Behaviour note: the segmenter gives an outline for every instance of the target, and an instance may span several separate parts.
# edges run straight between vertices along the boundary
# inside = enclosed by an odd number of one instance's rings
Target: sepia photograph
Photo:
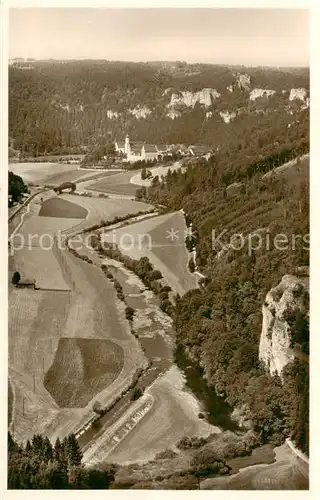
[[[10,7],[8,18],[8,134],[5,152],[8,159],[8,191],[5,195],[8,231],[5,264],[8,268],[8,357],[6,430],[7,490],[309,490],[309,134],[310,94],[309,53],[309,10],[300,8],[84,8],[78,7]]]

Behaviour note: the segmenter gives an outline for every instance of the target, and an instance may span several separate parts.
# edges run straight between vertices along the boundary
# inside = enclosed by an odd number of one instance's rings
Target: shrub
[[[157,280],[162,278],[162,275],[160,271],[158,270],[154,270],[149,273],[148,278],[150,281]]]
[[[177,455],[178,454],[171,449],[167,449],[163,451],[156,454],[155,459],[172,459],[176,457]]]
[[[17,271],[15,271],[12,278],[12,282],[14,285],[18,284],[21,279],[21,276],[19,272]]]
[[[189,449],[196,449],[206,444],[207,442],[208,441],[204,438],[200,437],[199,438],[195,436],[193,437],[183,436],[177,444],[176,447],[182,450]]]
[[[190,258],[189,263],[188,261],[188,266],[191,273],[194,273],[195,269],[195,266],[193,258]]]
[[[133,308],[129,306],[127,306],[125,310],[126,319],[129,321],[132,321],[133,319],[134,314],[135,312]]]
[[[143,395],[143,391],[142,389],[138,387],[139,388],[135,388],[132,394],[131,399],[133,401],[134,401],[138,399]]]
[[[99,415],[102,415],[104,413],[103,410],[101,403],[98,401],[96,401],[93,406],[93,411]]]
[[[192,466],[204,467],[209,465],[217,461],[221,460],[222,457],[219,454],[213,447],[212,445],[207,445],[195,452],[191,463]]]

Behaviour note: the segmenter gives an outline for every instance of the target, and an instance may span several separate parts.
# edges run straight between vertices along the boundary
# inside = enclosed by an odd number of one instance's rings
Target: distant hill
[[[13,140],[13,148],[29,155],[81,153],[83,147],[89,147],[122,137],[128,132],[132,139],[164,144],[181,143],[191,144],[200,143],[216,147],[242,139],[250,141],[257,132],[268,142],[269,131],[289,142],[307,134],[309,108],[309,70],[297,68],[290,69],[229,67],[220,65],[161,62],[140,63],[100,61],[16,61],[9,68],[9,133]]]

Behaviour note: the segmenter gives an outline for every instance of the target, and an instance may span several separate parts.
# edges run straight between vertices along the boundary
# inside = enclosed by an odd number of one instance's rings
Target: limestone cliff
[[[297,313],[307,313],[308,303],[308,282],[307,269],[297,268],[297,276],[289,275],[284,276],[279,284],[268,292],[262,309],[263,319],[259,350],[259,358],[265,365],[271,375],[277,374],[281,376],[284,367],[293,360],[295,355],[292,346],[292,340],[291,328],[288,321],[291,317]]]

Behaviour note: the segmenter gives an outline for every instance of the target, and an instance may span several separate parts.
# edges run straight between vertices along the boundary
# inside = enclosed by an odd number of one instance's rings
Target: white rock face
[[[148,108],[145,106],[141,107],[137,106],[134,108],[129,110],[130,113],[138,119],[143,118],[145,118],[153,112]]]
[[[231,112],[231,113],[227,111],[228,112],[221,112],[219,113],[220,115],[223,119],[225,123],[230,123],[230,121],[234,119],[236,117],[236,113],[235,112]]]
[[[237,77],[236,82],[239,88],[245,90],[249,91],[251,87],[251,77],[247,74],[238,74]]]
[[[299,120],[295,120],[297,121],[294,121],[288,124],[287,127],[287,128],[291,128],[291,126],[294,126],[292,125],[297,124],[301,122]]]
[[[309,108],[310,104],[310,99],[311,98],[307,97],[304,104],[301,106],[300,110],[303,110]]]
[[[188,107],[194,107],[196,104],[198,102],[206,107],[209,107],[215,99],[219,98],[221,94],[217,90],[208,88],[205,88],[200,91],[196,92],[186,91],[182,91],[180,94],[174,93],[171,96],[171,100],[167,107],[173,108],[180,105],[184,105]]]
[[[255,101],[257,98],[264,97],[264,96],[269,97],[275,94],[276,91],[267,89],[255,88],[250,93],[249,99],[253,101]]]
[[[213,113],[211,112],[213,111],[210,111],[206,112],[206,118],[209,119],[211,118]]]
[[[60,108],[67,111],[68,112],[72,111],[71,110],[71,108],[69,104],[57,103]]]
[[[118,112],[110,110],[107,110],[107,116],[109,119],[113,119],[118,118],[119,114]]]
[[[263,319],[259,350],[259,358],[265,365],[271,375],[278,374],[280,377],[284,367],[294,359],[294,356],[289,348],[291,344],[291,329],[287,321],[288,317],[297,312],[305,313],[304,297],[308,293],[308,277],[300,277],[289,275],[285,275],[277,286],[269,291],[262,309]]]
[[[227,86],[226,88],[229,92],[233,92],[234,90],[234,86],[232,85]]]
[[[290,90],[289,101],[298,100],[305,101],[305,100],[307,96],[307,90],[304,88],[293,88]]]
[[[162,96],[166,96],[169,92],[170,93],[171,90],[172,92],[172,88],[166,88],[163,93]]]

